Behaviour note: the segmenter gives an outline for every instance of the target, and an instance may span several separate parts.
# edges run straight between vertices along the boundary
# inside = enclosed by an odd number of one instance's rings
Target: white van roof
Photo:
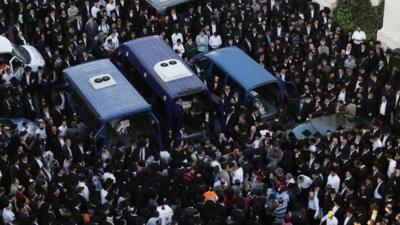
[[[12,51],[12,44],[9,39],[1,35],[0,36],[0,53],[11,53]]]

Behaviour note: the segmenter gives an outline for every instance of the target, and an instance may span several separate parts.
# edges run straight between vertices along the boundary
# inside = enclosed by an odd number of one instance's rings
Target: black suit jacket
[[[382,183],[379,187],[377,191],[380,196],[382,196],[382,200],[383,200],[385,199],[386,189],[385,183]],[[375,185],[374,190],[375,192],[375,190],[378,185],[379,184]]]
[[[346,218],[346,216],[343,220],[343,225],[353,225],[355,221],[355,216],[351,216],[349,220],[348,219],[347,223],[344,223],[344,221]]]

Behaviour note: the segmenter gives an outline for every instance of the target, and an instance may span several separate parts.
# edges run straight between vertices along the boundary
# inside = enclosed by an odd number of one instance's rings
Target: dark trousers
[[[315,212],[317,211],[310,209],[307,210],[307,215],[309,219],[310,225],[319,225],[319,218],[315,219],[314,218]]]

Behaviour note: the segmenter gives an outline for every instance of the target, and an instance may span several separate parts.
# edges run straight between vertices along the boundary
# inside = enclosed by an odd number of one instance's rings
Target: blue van
[[[175,137],[182,134],[187,139],[192,138],[205,137],[207,130],[207,125],[209,113],[210,103],[209,93],[207,87],[191,69],[172,49],[160,36],[149,36],[126,42],[117,49],[111,57],[111,60],[128,79],[131,83],[140,93],[153,107],[153,111],[159,121],[164,132],[164,137],[168,133],[172,132]]]
[[[228,87],[239,93],[239,97],[244,104],[250,106],[257,106],[263,119],[268,119],[273,118],[277,111],[278,105],[284,102],[292,106],[296,105],[298,98],[298,92],[294,83],[288,82],[283,82],[279,80],[237,47],[226,47],[210,52],[199,54],[192,59],[191,65],[207,83],[213,82],[217,75],[223,87]]]
[[[68,92],[70,99],[72,109],[85,123],[90,128],[95,131],[94,137],[98,148],[106,144],[122,143],[128,146],[133,141],[143,138],[149,138],[154,150],[160,150],[161,146],[160,131],[158,121],[152,113],[151,106],[108,59],[102,59],[78,65],[68,68],[63,71],[68,84]]]

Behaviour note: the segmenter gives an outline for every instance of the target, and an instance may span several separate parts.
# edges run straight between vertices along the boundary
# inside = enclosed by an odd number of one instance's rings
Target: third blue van
[[[224,88],[228,87],[239,93],[239,96],[244,105],[257,107],[263,119],[270,119],[274,117],[280,104],[284,103],[294,108],[298,101],[298,92],[294,83],[290,82],[284,82],[278,79],[266,70],[249,56],[237,47],[227,47],[210,52],[199,54],[192,59],[192,67],[198,71],[200,77],[204,79],[208,83],[214,82],[217,78]]]

